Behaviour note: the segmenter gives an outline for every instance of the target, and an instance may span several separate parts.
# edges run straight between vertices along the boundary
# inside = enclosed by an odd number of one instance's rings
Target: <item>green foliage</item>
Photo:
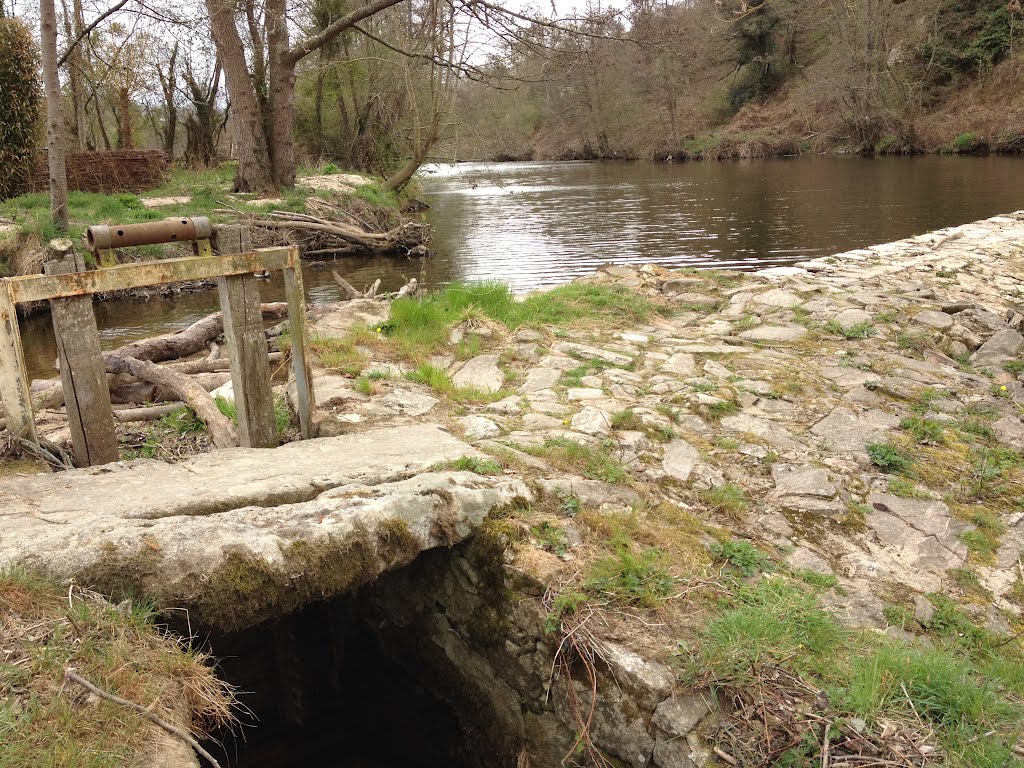
[[[674,580],[664,567],[662,551],[655,549],[649,549],[637,555],[624,545],[615,556],[598,560],[591,566],[585,584],[586,592],[620,605],[630,605],[645,608],[657,608],[672,594]]]
[[[937,30],[918,51],[918,58],[927,84],[933,87],[950,85],[962,78],[982,74],[1005,58],[1010,48],[1011,16],[1006,0],[975,0],[971,2],[960,2],[956,0],[945,0],[939,7],[937,17]]]
[[[31,170],[38,134],[40,106],[40,89],[34,39],[21,20],[0,18],[0,110],[0,196],[0,200],[16,195]]]
[[[780,55],[776,29],[780,26],[780,19],[771,6],[766,5],[756,12],[747,14],[735,26],[735,36],[739,44],[736,64],[739,71],[728,92],[730,110],[734,114],[748,102],[764,98],[772,94],[782,82],[786,72],[785,55]]]
[[[968,131],[960,134],[953,139],[952,144],[953,150],[957,153],[969,153],[978,149],[981,142],[978,136],[972,132]]]
[[[877,442],[866,445],[866,450],[872,462],[884,472],[895,474],[904,474],[909,471],[912,465],[912,459],[908,456],[897,446],[890,442]]]
[[[569,548],[567,535],[563,529],[544,520],[540,525],[531,528],[531,532],[537,539],[541,549],[552,553],[560,557],[566,554]]]
[[[466,456],[455,460],[444,463],[432,468],[436,470],[441,469],[445,469],[459,471],[467,471],[482,475],[500,475],[504,471],[501,465],[492,460]]]
[[[746,540],[733,539],[725,542],[717,542],[712,544],[709,549],[711,554],[715,561],[730,565],[746,577],[750,577],[759,572],[766,572],[774,570],[774,563],[770,556]]]
[[[582,444],[566,438],[555,438],[547,441],[540,447],[523,447],[527,452],[542,456],[550,463],[560,469],[590,478],[612,483],[624,483],[630,475],[618,459],[612,454],[607,446],[597,448]]]
[[[1019,694],[1024,686],[1024,668],[1019,647],[972,624],[948,597],[931,596],[937,612],[925,627],[933,637],[930,643],[908,644],[873,633],[843,627],[819,605],[814,594],[778,577],[746,585],[722,602],[723,611],[700,631],[694,673],[704,682],[733,691],[765,688],[753,698],[765,695],[764,703],[777,700],[780,667],[802,678],[801,685],[786,692],[799,696],[798,689],[825,692],[835,717],[860,717],[873,732],[894,721],[923,718],[932,727],[946,754],[946,765],[967,768],[1013,765],[1012,746],[1020,737],[1024,707]],[[913,614],[903,606],[886,606],[886,619],[898,627],[912,626]],[[813,758],[821,754],[812,744],[803,756]],[[807,765],[807,760],[774,764]]]
[[[799,578],[805,583],[818,589],[832,589],[838,586],[838,578],[835,574],[829,573],[822,573],[808,569],[800,569],[794,573]]]
[[[918,490],[916,486],[910,481],[904,478],[898,477],[894,477],[889,479],[887,486],[888,492],[893,495],[904,498],[927,498],[927,495]]]
[[[626,409],[613,414],[611,418],[611,428],[617,430],[642,430],[644,425],[640,417],[631,409]]]
[[[741,587],[735,595],[725,598],[723,612],[708,623],[701,635],[701,664],[712,671],[714,682],[743,684],[760,665],[787,661],[799,670],[812,670],[839,647],[843,631],[833,618],[817,606],[815,597],[781,578],[762,579],[753,585]]]
[[[900,427],[912,435],[916,442],[920,444],[941,445],[945,443],[944,431],[946,426],[941,422],[935,419],[918,416],[905,418],[901,422]]]

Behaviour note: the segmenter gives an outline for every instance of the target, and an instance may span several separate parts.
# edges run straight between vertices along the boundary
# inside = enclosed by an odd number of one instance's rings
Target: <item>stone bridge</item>
[[[7,479],[0,488],[0,566],[33,565],[60,579],[73,579],[111,594],[143,594],[155,599],[162,609],[188,608],[192,624],[230,632],[290,611],[312,600],[349,591],[415,559],[423,550],[454,545],[468,537],[490,512],[531,496],[526,484],[513,476],[487,476],[444,469],[458,458],[484,456],[435,424],[418,424],[287,444],[276,449],[232,449],[198,456],[178,464],[141,460],[61,473]]]

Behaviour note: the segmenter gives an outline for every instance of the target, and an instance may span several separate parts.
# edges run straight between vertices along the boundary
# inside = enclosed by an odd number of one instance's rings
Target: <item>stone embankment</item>
[[[976,625],[1006,635],[1019,628],[1024,600],[1024,418],[1024,216],[1023,212],[751,275],[670,271],[655,266],[603,268],[588,282],[625,287],[673,310],[647,324],[610,331],[531,329],[505,336],[483,323],[453,329],[452,353],[435,358],[458,387],[508,396],[454,401],[424,384],[406,380],[401,360],[375,359],[362,374],[372,387],[324,370],[315,375],[322,439],[268,451],[233,450],[170,465],[142,461],[105,469],[10,480],[0,485],[0,564],[26,560],[103,588],[127,583],[157,596],[163,605],[191,607],[206,624],[230,630],[357,586],[410,561],[423,549],[457,544],[489,517],[502,599],[487,590],[487,564],[459,552],[440,567],[443,597],[422,595],[396,612],[420,627],[443,661],[489,704],[510,745],[546,767],[572,747],[589,704],[590,684],[551,673],[559,642],[549,631],[553,595],[577,582],[594,554],[594,531],[659,518],[651,543],[670,553],[669,570],[680,581],[729,566],[711,555],[715,541],[751,541],[784,572],[822,577],[821,601],[846,623],[905,639],[929,626],[939,597],[954,601]],[[707,735],[720,702],[684,683],[672,661],[704,610],[672,611],[654,621],[628,609],[587,627],[596,658],[598,702],[584,729],[592,746],[634,767],[707,765],[713,754]],[[355,301],[316,322],[322,335],[387,321],[387,305]],[[480,339],[481,354],[459,361],[453,348],[469,335]],[[674,538],[685,527],[690,541],[677,546]],[[504,470],[479,472],[493,458]]]

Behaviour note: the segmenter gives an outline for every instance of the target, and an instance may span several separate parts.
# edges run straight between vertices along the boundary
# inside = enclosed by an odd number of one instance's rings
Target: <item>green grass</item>
[[[504,471],[501,465],[497,461],[475,457],[466,456],[458,459],[438,464],[431,468],[432,471],[447,470],[464,471],[471,472],[482,475],[500,475]]]
[[[887,489],[890,494],[904,498],[929,498],[926,494],[917,489],[913,482],[901,477],[891,477],[887,484]]]
[[[564,438],[555,438],[545,442],[543,446],[525,446],[524,451],[543,458],[558,469],[589,478],[611,483],[625,483],[629,478],[629,473],[621,463],[611,452],[609,447],[604,445],[596,448]]]
[[[728,483],[721,486],[700,492],[698,496],[701,502],[712,511],[725,514],[731,517],[739,517],[747,508],[746,494],[742,488],[732,483]]]
[[[235,212],[219,213],[215,211],[226,210],[225,203],[242,213],[257,213],[267,211],[266,207],[249,205],[244,199],[230,199],[229,195],[236,168],[235,163],[226,163],[212,169],[173,168],[164,184],[138,195],[130,193],[105,194],[73,191],[68,194],[69,236],[77,242],[87,226],[95,224],[132,224],[184,216],[205,216],[215,223],[237,219]],[[58,235],[51,224],[48,193],[32,193],[0,202],[0,217],[11,220],[18,224],[22,235],[45,242]],[[333,194],[327,191],[296,187],[280,191],[283,202],[273,204],[275,209],[304,213],[307,198],[333,199]],[[376,184],[369,184],[358,188],[354,195],[371,205],[397,211],[401,203],[399,197],[382,189]],[[131,253],[157,258],[184,255],[181,245],[158,245],[132,248]],[[152,198],[189,197],[189,202],[171,204],[150,210],[143,203],[141,197]]]
[[[946,424],[935,419],[918,416],[905,418],[901,421],[900,428],[909,433],[918,444],[941,445],[945,443],[944,433]]]
[[[585,591],[604,601],[619,605],[626,605],[644,608],[657,608],[671,595],[675,581],[665,568],[663,553],[657,549],[649,549],[634,555],[630,548],[622,546],[615,556],[597,560],[591,565],[584,583]]]
[[[644,425],[641,417],[631,409],[626,409],[613,414],[611,418],[611,428],[617,430],[627,430],[640,431],[644,429]]]
[[[383,328],[384,334],[395,341],[404,352],[422,354],[439,349],[445,344],[450,327],[469,314],[488,318],[513,331],[521,327],[564,326],[578,324],[599,328],[617,328],[627,324],[642,323],[664,308],[628,290],[615,287],[578,284],[567,285],[517,301],[507,285],[496,283],[481,283],[469,285],[452,285],[421,298],[407,298],[392,302],[392,319]]]
[[[698,649],[691,660],[691,676],[740,699],[755,710],[774,701],[772,695],[783,695],[795,702],[787,721],[797,733],[812,732],[801,760],[792,761],[797,755],[783,740],[773,765],[816,765],[820,761],[821,723],[856,717],[865,720],[869,734],[878,737],[888,723],[921,721],[932,731],[945,753],[945,765],[961,768],[1015,765],[1012,749],[1022,736],[1024,671],[1019,640],[1004,644],[1004,640],[970,623],[950,599],[933,596],[937,611],[926,627],[931,637],[930,643],[898,641],[873,632],[844,627],[818,604],[815,593],[782,578],[769,578],[743,586],[720,602],[721,613],[698,630]],[[805,716],[817,691],[825,692],[829,706],[824,718]],[[913,615],[900,609],[897,626],[910,625]],[[778,669],[797,676],[801,683],[795,684]],[[744,763],[744,753],[731,754]]]
[[[509,391],[487,392],[472,388],[462,388],[455,385],[445,370],[428,363],[422,363],[417,369],[406,374],[405,378],[410,381],[424,384],[454,403],[484,403],[495,402],[511,395]]]

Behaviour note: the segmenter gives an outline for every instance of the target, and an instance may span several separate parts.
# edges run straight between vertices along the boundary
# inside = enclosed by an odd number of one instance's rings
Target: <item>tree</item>
[[[324,29],[305,37],[293,47],[291,43],[285,0],[266,0],[262,29],[249,0],[244,9],[219,0],[205,0],[230,100],[237,144],[239,167],[233,187],[236,192],[263,192],[294,184],[296,168],[294,133],[296,68],[299,62],[360,22],[402,2],[402,0],[376,0],[339,18]],[[240,19],[236,19],[237,10],[243,11],[245,26],[249,31],[253,62],[252,72],[246,58],[246,48],[238,31]],[[267,44],[265,59],[263,53],[263,41]]]
[[[33,41],[27,28],[18,19],[6,19],[0,13],[0,90],[4,95],[0,102],[0,166],[4,171],[0,176],[0,199],[16,195],[32,165],[37,135],[36,129],[39,112],[39,87]]]
[[[65,162],[63,103],[58,73],[56,13],[53,0],[40,0],[40,12],[41,54],[47,117],[47,144],[51,214],[54,226],[59,233],[67,232],[69,225],[67,180]]]

